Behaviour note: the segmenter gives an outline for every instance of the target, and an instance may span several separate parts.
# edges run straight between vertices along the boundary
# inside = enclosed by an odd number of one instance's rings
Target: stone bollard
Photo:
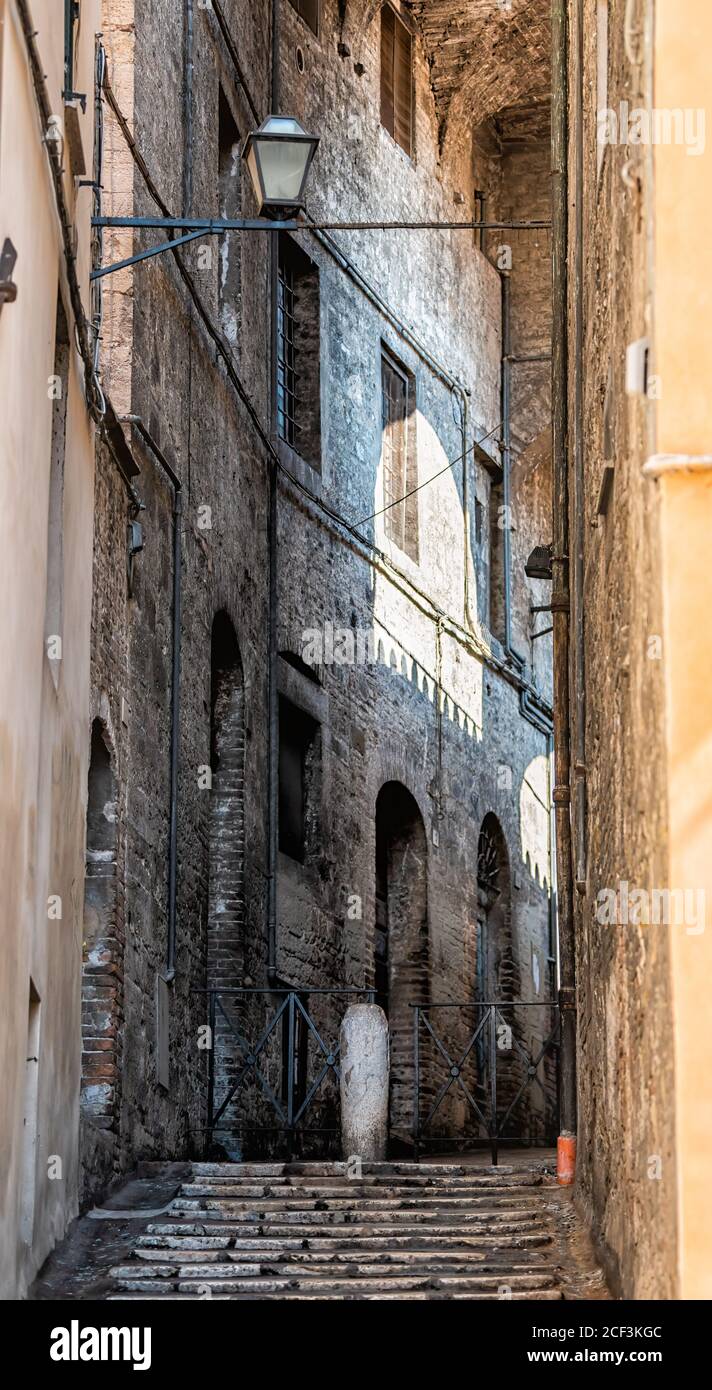
[[[388,1025],[384,1012],[377,1004],[363,1004],[349,1005],[342,1022],[340,1033],[341,1123],[343,1157],[346,1161],[355,1157],[365,1161],[382,1161],[386,1156],[388,1125],[389,1076],[389,1052]]]

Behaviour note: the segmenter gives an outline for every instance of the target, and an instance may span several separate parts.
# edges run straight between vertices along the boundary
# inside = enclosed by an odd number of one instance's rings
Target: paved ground
[[[599,1299],[609,1297],[569,1191],[555,1185],[553,1152],[504,1152],[496,1170],[484,1154],[364,1166],[358,1181],[348,1177],[339,1163],[145,1165],[102,1208],[81,1218],[45,1265],[29,1296],[52,1300],[184,1298],[255,1299]]]

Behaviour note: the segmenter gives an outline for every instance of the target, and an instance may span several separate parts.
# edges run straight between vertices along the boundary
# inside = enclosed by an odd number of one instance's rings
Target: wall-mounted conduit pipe
[[[568,335],[567,330],[567,141],[568,61],[567,0],[552,0],[552,197],[553,225],[552,240],[553,274],[552,391],[553,518],[552,605],[554,672],[554,789],[559,954],[559,994],[561,1033],[559,1080],[560,1128],[557,1169],[560,1182],[573,1182],[576,1138],[576,1019],[571,818],[570,813],[569,578],[569,524],[567,446],[568,415],[567,402]]]
[[[183,217],[190,216],[193,192],[193,85],[194,63],[194,13],[193,0],[184,0],[184,42],[183,65],[183,166],[182,195]]]
[[[575,0],[575,88],[574,195],[575,217],[574,280],[572,300],[575,326],[574,340],[573,523],[574,696],[575,700],[573,786],[573,800],[575,883],[579,893],[585,892],[587,871],[586,818],[586,742],[585,733],[586,711],[584,624],[584,518],[583,383],[584,322],[583,109],[584,20],[582,0]]]
[[[278,308],[279,232],[271,232],[270,237],[270,385],[272,450],[269,461],[269,502],[268,535],[269,571],[268,590],[268,925],[268,948],[267,971],[269,984],[277,980],[277,946],[278,926],[277,903],[279,762],[279,701],[277,675],[278,625],[278,451],[279,447],[277,414],[278,370],[277,313]],[[280,0],[272,0],[271,19],[271,112],[278,115],[280,108],[280,46],[281,24]]]

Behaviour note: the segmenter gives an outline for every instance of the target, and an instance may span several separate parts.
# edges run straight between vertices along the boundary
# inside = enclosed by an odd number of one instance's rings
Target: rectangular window
[[[317,37],[319,32],[319,0],[290,0],[291,5],[312,31]]]
[[[505,518],[503,504],[503,481],[492,478],[490,485],[489,504],[489,630],[500,641],[504,641],[505,615],[504,571],[504,532]]]
[[[415,383],[403,367],[384,351],[381,362],[382,400],[382,450],[385,514],[384,519],[386,535],[414,560],[418,560],[418,499],[413,490],[417,487],[417,468],[415,426]]]
[[[277,425],[280,438],[318,471],[321,467],[320,402],[320,302],[318,269],[290,237],[283,234],[280,238],[277,307]]]
[[[64,94],[65,99],[73,93],[74,87],[75,55],[75,32],[80,10],[80,0],[65,0],[64,12],[64,75]]]
[[[318,725],[310,716],[282,696],[279,702],[279,768],[278,839],[280,851],[300,863],[304,863],[307,847],[309,822],[314,813],[313,796]]]
[[[412,36],[409,30],[391,7],[385,4],[381,12],[381,123],[394,139],[410,157],[412,151],[413,97],[412,52]]]

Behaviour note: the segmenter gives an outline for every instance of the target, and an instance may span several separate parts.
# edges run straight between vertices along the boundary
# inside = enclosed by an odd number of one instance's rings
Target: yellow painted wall
[[[704,110],[707,130],[704,153],[691,156],[683,145],[658,145],[655,151],[655,363],[663,387],[657,406],[657,442],[662,532],[669,808],[670,886],[705,890],[707,909],[705,930],[697,935],[688,927],[671,928],[679,1234],[679,1294],[682,1299],[712,1299],[712,1206],[709,1195],[710,1156],[712,1152],[712,1035],[709,1028],[709,994],[712,971],[712,467],[701,460],[712,453],[712,333],[710,326],[712,311],[712,115],[709,53],[712,46],[712,9],[707,0],[655,0],[655,106],[660,109]],[[660,464],[660,455],[687,455],[697,459],[697,468]]]

